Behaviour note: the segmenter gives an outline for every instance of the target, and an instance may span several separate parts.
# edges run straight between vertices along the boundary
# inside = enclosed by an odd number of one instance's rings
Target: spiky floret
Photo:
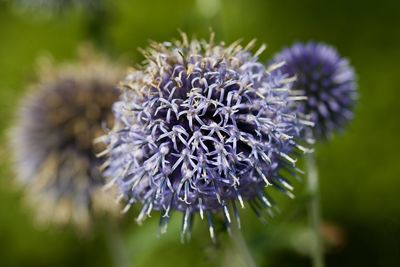
[[[311,120],[316,124],[313,128],[313,135],[319,139],[328,137],[334,132],[342,128],[352,119],[353,115],[352,111],[355,103],[356,95],[356,87],[354,70],[349,64],[347,60],[342,58],[333,47],[320,43],[309,42],[305,44],[299,43],[294,44],[292,47],[286,48],[275,56],[274,62],[286,62],[282,70],[290,75],[296,75],[297,78],[293,86],[295,89],[304,90],[304,93],[307,97],[307,101],[298,103],[299,111],[311,115]]]
[[[228,228],[231,221],[231,211],[238,218],[237,204],[243,205],[246,200],[258,214],[260,206],[271,208],[271,200],[265,195],[264,187],[272,185],[292,197],[292,186],[278,174],[279,168],[285,168],[292,172],[296,160],[289,155],[295,147],[302,148],[296,144],[295,139],[306,122],[300,120],[290,107],[294,101],[303,97],[291,96],[287,85],[292,81],[289,77],[280,75],[273,65],[268,71],[257,59],[264,46],[254,54],[250,52],[253,42],[244,48],[237,42],[227,46],[223,43],[214,44],[212,35],[209,42],[193,40],[189,41],[184,33],[181,41],[154,43],[144,52],[146,60],[141,68],[132,71],[121,84],[122,94],[121,100],[115,104],[113,109],[116,119],[115,127],[108,135],[100,139],[109,145],[103,154],[109,154],[104,166],[106,175],[112,177],[110,184],[116,184],[122,198],[127,201],[126,210],[137,201],[143,205],[137,220],[141,222],[154,209],[162,212],[160,222],[161,232],[165,231],[171,213],[174,209],[183,213],[182,235],[189,233],[193,216],[198,212],[202,218],[206,215],[212,239],[214,237],[213,214],[223,214]]]
[[[94,155],[105,147],[93,145],[93,139],[104,134],[102,130],[103,123],[111,127],[113,120],[111,109],[112,105],[119,95],[119,91],[115,86],[116,82],[123,76],[122,68],[95,54],[87,49],[83,49],[81,62],[56,66],[46,59],[39,67],[38,81],[31,86],[29,94],[24,98],[19,109],[17,120],[10,133],[15,169],[18,180],[24,187],[26,191],[26,203],[37,210],[37,218],[42,222],[55,222],[63,224],[72,221],[82,230],[86,230],[93,212],[113,212],[118,209],[114,201],[105,194],[102,189],[105,179],[98,167],[103,162]]]

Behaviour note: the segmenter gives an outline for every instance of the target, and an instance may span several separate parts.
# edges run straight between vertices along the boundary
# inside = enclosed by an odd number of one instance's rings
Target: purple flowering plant
[[[334,47],[321,43],[310,42],[306,43],[297,43],[290,47],[284,49],[275,56],[273,62],[285,62],[281,70],[290,75],[295,75],[296,79],[293,85],[293,89],[303,90],[306,97],[307,95],[307,101],[298,102],[298,108],[300,112],[310,115],[310,119],[315,123],[315,127],[312,128],[313,136],[318,139],[322,139],[330,136],[336,131],[341,129],[352,119],[355,102],[357,96],[356,87],[355,74],[347,59],[342,58]]]
[[[155,210],[160,211],[160,231],[165,232],[172,211],[183,212],[182,236],[190,233],[191,221],[196,213],[207,220],[211,237],[214,239],[213,215],[222,214],[228,230],[234,216],[239,223],[238,206],[243,207],[246,201],[258,215],[262,208],[271,209],[272,203],[267,191],[273,186],[292,198],[293,185],[280,174],[280,170],[287,170],[289,174],[298,171],[293,151],[308,151],[297,142],[301,132],[312,124],[304,118],[303,114],[294,109],[296,101],[304,101],[304,95],[294,94],[290,87],[294,78],[280,70],[282,65],[278,63],[267,68],[257,60],[259,55],[264,49],[263,45],[254,55],[251,51],[254,41],[243,48],[238,41],[229,45],[214,43],[213,36],[207,41],[190,40],[183,33],[181,41],[153,43],[143,53],[146,59],[142,66],[132,71],[120,84],[122,95],[113,108],[116,124],[108,134],[97,140],[107,143],[108,147],[100,156],[107,155],[107,159],[102,168],[106,176],[110,177],[110,185],[116,185],[121,199],[126,201],[125,212],[135,203],[142,206],[137,222],[141,222]]]

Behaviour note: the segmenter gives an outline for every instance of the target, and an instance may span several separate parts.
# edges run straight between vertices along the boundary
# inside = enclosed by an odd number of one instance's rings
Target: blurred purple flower
[[[319,43],[310,42],[306,44],[296,43],[292,47],[284,49],[274,57],[273,63],[285,61],[285,65],[280,69],[290,75],[296,75],[297,78],[293,85],[293,90],[303,90],[309,100],[302,102],[297,102],[300,112],[311,115],[311,119],[315,124],[313,131],[314,137],[319,139],[328,137],[334,132],[342,128],[352,119],[353,115],[352,111],[355,103],[356,95],[357,96],[354,70],[349,64],[347,60],[342,58],[333,47]]]
[[[93,54],[90,50],[83,49],[80,63],[57,66],[46,60],[40,67],[38,81],[33,85],[28,95],[24,98],[18,111],[17,120],[10,133],[15,169],[19,183],[24,187],[27,204],[37,210],[37,219],[44,223],[53,222],[64,224],[71,221],[81,230],[87,230],[94,212],[115,212],[119,208],[111,198],[101,190],[105,183],[105,179],[98,167],[103,161],[96,157],[96,153],[102,150],[105,146],[93,145],[93,139],[104,134],[102,124],[112,126],[113,118],[111,109],[112,105],[118,98],[119,92],[115,87],[116,82],[120,79],[123,72],[121,67],[113,64],[103,58]]]

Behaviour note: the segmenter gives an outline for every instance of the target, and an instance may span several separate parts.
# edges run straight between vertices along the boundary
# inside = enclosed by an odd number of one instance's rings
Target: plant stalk
[[[311,250],[312,266],[315,267],[324,267],[324,257],[323,253],[322,242],[320,234],[320,226],[321,210],[320,203],[319,182],[318,171],[315,160],[315,157],[313,153],[309,153],[306,157],[308,175],[307,176],[307,184],[309,196],[309,204],[308,202],[310,229],[311,227],[313,238],[313,246]]]
[[[109,249],[112,260],[113,266],[116,267],[131,267],[134,265],[130,264],[123,240],[120,233],[119,228],[116,224],[116,222],[112,222],[111,220],[107,222],[106,237],[106,241]]]
[[[233,227],[233,229],[232,238],[234,242],[235,250],[243,261],[244,262],[246,267],[255,267],[257,266],[253,257],[246,242],[240,229],[236,229],[236,227]]]

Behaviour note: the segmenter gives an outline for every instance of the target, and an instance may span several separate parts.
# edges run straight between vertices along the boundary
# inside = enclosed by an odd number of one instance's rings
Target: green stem
[[[233,238],[235,249],[238,254],[245,264],[246,267],[255,267],[257,266],[255,262],[247,244],[240,229],[236,229],[236,227],[233,227],[232,240]]]
[[[308,176],[307,183],[309,195],[310,196],[309,203],[309,214],[310,226],[312,231],[313,237],[313,246],[311,250],[311,255],[312,259],[313,267],[324,267],[324,260],[323,251],[320,233],[320,206],[319,185],[318,172],[314,156],[314,154],[310,154],[306,157]]]
[[[107,223],[106,235],[106,239],[112,259],[113,267],[131,267],[134,265],[130,264],[123,240],[120,234],[119,228],[116,222],[110,220]]]

